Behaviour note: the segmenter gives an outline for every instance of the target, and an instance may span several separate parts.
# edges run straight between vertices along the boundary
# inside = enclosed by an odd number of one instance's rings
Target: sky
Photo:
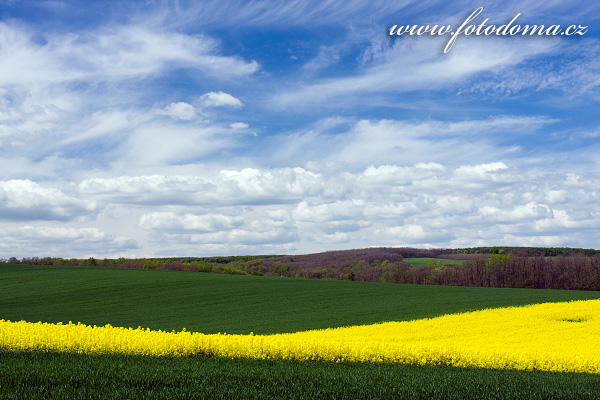
[[[541,1],[336,0],[316,1],[213,0],[199,1],[0,1],[0,257],[152,257],[306,253],[377,246],[452,248],[483,246],[542,246],[600,248],[600,2],[567,0]],[[512,21],[512,26],[582,27],[578,34],[486,34],[484,29],[492,25],[498,28]],[[450,25],[450,33],[390,35],[390,27],[420,27]],[[479,32],[459,29],[483,25]]]

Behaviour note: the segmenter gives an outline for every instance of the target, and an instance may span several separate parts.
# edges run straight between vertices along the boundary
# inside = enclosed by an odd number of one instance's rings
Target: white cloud
[[[240,217],[229,217],[222,214],[215,214],[195,215],[187,213],[183,215],[178,215],[173,212],[152,212],[141,216],[139,224],[142,228],[152,230],[161,230],[167,232],[180,232],[185,231],[208,232],[213,232],[233,229],[241,225],[243,221]]]
[[[349,242],[349,237],[347,233],[337,231],[332,234],[322,234],[315,237],[315,240],[318,240],[319,243],[331,245],[338,245]]]
[[[20,226],[0,227],[0,254],[20,257],[45,256],[58,257],[78,257],[103,256],[109,254],[116,255],[125,253],[139,247],[136,241],[125,237],[108,234],[96,228],[82,228],[26,225]]]
[[[389,228],[385,230],[385,235],[399,241],[406,242],[406,241],[413,242],[419,242],[426,238],[427,236],[422,226],[418,225],[408,225],[404,226],[397,226]]]
[[[57,189],[43,186],[30,180],[10,180],[8,181],[0,181],[0,219],[18,221],[41,220],[71,220],[79,216],[92,215],[98,210],[97,202],[87,199],[82,199],[67,195]]]
[[[142,165],[153,161],[145,151],[156,152],[158,163],[185,162],[232,145],[236,139],[218,136],[230,129],[204,126],[194,131],[177,126],[194,119],[203,111],[186,102],[174,102],[164,106],[164,101],[156,96],[168,96],[157,88],[160,81],[175,71],[184,70],[201,79],[210,77],[211,81],[225,82],[231,79],[242,79],[255,73],[259,67],[255,61],[247,61],[235,56],[222,56],[219,42],[204,35],[190,35],[141,24],[120,25],[115,23],[68,33],[38,31],[35,25],[28,26],[14,20],[0,23],[0,149],[0,163],[7,165],[0,172],[1,178],[67,174],[96,167],[106,168],[110,163],[130,160],[134,163],[141,160]],[[220,91],[206,98],[211,105],[241,106],[240,100]],[[176,122],[157,118],[156,113],[171,116]],[[195,147],[184,145],[183,140],[200,141]],[[156,112],[149,99],[163,108]],[[172,142],[163,137],[170,133],[174,136]],[[157,133],[153,126],[162,127],[163,133]],[[137,153],[130,157],[128,150]]]
[[[264,246],[269,244],[274,245],[286,244],[288,245],[299,239],[294,230],[279,228],[275,228],[256,230],[252,230],[240,228],[222,232],[209,234],[199,234],[187,235],[191,243],[214,244],[241,244],[247,246],[255,244]]]
[[[361,200],[354,200],[336,201],[332,203],[323,203],[315,205],[309,205],[305,200],[299,203],[293,213],[295,219],[299,221],[322,222],[329,221],[352,220],[363,218],[366,209],[364,200],[360,199]]]
[[[507,169],[509,168],[502,162],[492,162],[494,163],[483,164],[472,166],[473,165],[462,166],[456,169],[456,175],[484,175],[489,172],[492,172]]]
[[[125,253],[148,256],[162,254],[210,254],[198,252],[222,249],[227,254],[255,253],[262,251],[312,252],[338,248],[353,248],[369,246],[408,246],[435,247],[489,245],[557,244],[563,246],[594,247],[594,239],[599,234],[600,214],[596,207],[600,182],[594,173],[582,175],[527,171],[499,162],[453,166],[440,163],[390,164],[367,167],[357,172],[334,170],[311,171],[301,168],[249,168],[236,170],[206,171],[201,175],[157,175],[86,178],[68,193],[33,182],[5,182],[4,208],[11,217],[7,224],[18,237],[27,236],[28,249],[37,242],[40,248],[67,249],[66,245],[48,244],[51,236],[68,240],[69,234],[84,242],[94,242],[94,254],[100,254],[103,244],[109,249],[119,248],[115,238],[121,237],[131,241],[121,247]],[[56,219],[51,230],[29,228],[25,231],[15,231],[18,223],[32,220],[35,215],[40,219]],[[80,231],[76,217],[96,218],[103,224],[104,240],[98,231]],[[2,258],[14,254],[7,246],[0,248]],[[105,212],[96,217],[98,203],[106,204]],[[537,244],[530,237],[540,239]]]
[[[580,42],[568,43],[569,47],[562,50],[571,56],[575,55],[572,60],[566,61],[566,57],[551,57],[555,54],[550,54],[543,63],[516,65],[494,75],[475,80],[472,84],[460,89],[458,93],[476,93],[488,96],[495,96],[504,97],[520,93],[528,89],[543,90],[558,90],[568,95],[570,99],[586,96],[597,92],[600,85],[600,41],[594,37],[589,37]],[[556,101],[564,101],[564,95]]]
[[[571,219],[566,210],[554,209],[551,214],[546,219],[537,219],[533,225],[533,231],[557,234],[566,229],[578,229],[585,230],[590,228],[594,225],[588,221],[575,221]]]
[[[130,134],[129,138],[117,151],[117,158],[121,159],[126,165],[147,166],[157,167],[165,164],[178,165],[192,163],[220,150],[234,145],[234,138],[221,134],[227,131],[217,126],[173,125],[155,123],[141,126]]]
[[[305,196],[323,194],[330,196],[335,194],[336,185],[324,182],[320,175],[299,167],[291,168],[265,169],[245,168],[241,170],[231,170],[225,169],[215,172],[206,171],[203,175],[171,175],[123,176],[115,178],[89,178],[80,182],[78,191],[87,196],[97,196],[107,202],[122,202],[138,204],[181,204],[185,205],[202,204],[222,204],[226,205],[239,204],[287,203],[300,200]]]
[[[238,171],[234,170],[222,170],[218,176],[223,182],[224,193],[228,197],[240,197],[261,203],[269,202],[278,203],[296,200],[327,191],[324,187],[324,183],[320,175],[299,167],[294,168],[264,169],[246,168]]]
[[[488,221],[500,222],[504,223],[509,222],[519,222],[544,220],[549,217],[552,218],[553,212],[548,206],[529,201],[528,203],[515,206],[511,209],[506,209],[506,204],[503,209],[492,206],[486,206],[479,208],[478,212]]]
[[[166,115],[183,120],[192,120],[196,116],[196,112],[194,107],[190,104],[183,102],[178,102],[170,104],[163,109],[156,112],[159,114]]]
[[[179,194],[184,192],[203,191],[214,188],[206,178],[195,176],[172,175],[174,176],[155,175],[149,176],[123,176],[116,178],[91,178],[83,180],[79,185],[79,190],[85,194],[102,194],[109,193],[132,195],[147,193],[154,194],[162,194],[175,191]]]
[[[344,25],[351,18],[356,20],[356,23],[387,17],[392,13],[409,7],[417,2],[421,7],[431,2],[410,0],[399,3],[391,3],[387,1],[377,0],[366,3],[355,1],[351,2],[338,0],[326,1],[312,1],[275,3],[263,0],[250,2],[207,0],[201,4],[190,3],[187,7],[182,4],[178,4],[178,12],[173,14],[174,22],[188,23],[200,20],[207,24],[216,23],[220,26],[232,26],[238,29],[242,26],[255,26],[276,25],[288,27],[299,25]]]
[[[260,68],[255,61],[245,62],[237,58],[217,55],[218,50],[216,41],[204,36],[190,36],[178,33],[159,31],[152,31],[142,26],[119,26],[80,33],[45,35],[43,44],[36,40],[34,31],[19,25],[0,23],[0,68],[3,72],[0,78],[0,85],[4,87],[12,87],[17,84],[29,87],[34,84],[44,84],[89,81],[97,82],[127,79],[135,77],[142,78],[161,72],[173,63],[196,69],[204,73],[224,79],[252,74]]]
[[[243,106],[243,103],[238,99],[234,97],[229,94],[220,91],[217,93],[213,92],[209,92],[201,96],[200,97],[200,101],[203,106],[208,107],[212,107],[227,106],[235,108],[239,108]]]
[[[238,130],[242,129],[246,129],[250,126],[246,123],[242,122],[234,122],[236,123],[231,123],[229,126],[230,128]]]
[[[279,109],[314,107],[315,106],[335,108],[352,104],[362,104],[368,96],[377,93],[403,93],[421,90],[432,90],[449,88],[487,72],[497,73],[505,68],[518,64],[530,58],[555,52],[562,42],[550,38],[544,41],[522,38],[518,42],[492,37],[479,38],[461,37],[448,55],[443,53],[445,38],[419,38],[412,38],[391,40],[391,45],[382,51],[375,63],[350,76],[335,76],[309,84],[304,82],[296,88],[286,88],[274,96],[270,105]]]
[[[441,164],[464,165],[465,154],[476,163],[490,164],[490,168],[502,168],[501,159],[513,159],[519,157],[520,149],[498,144],[510,137],[518,141],[524,134],[531,135],[540,129],[556,122],[553,118],[541,117],[525,117],[497,116],[486,119],[454,122],[431,121],[360,120],[349,125],[333,126],[330,120],[320,121],[314,128],[302,130],[272,139],[267,148],[278,148],[271,153],[273,158],[282,163],[293,161],[300,164],[313,161],[342,163],[355,168],[365,168],[372,164],[379,165],[380,170],[372,173],[383,174],[386,165],[414,165],[424,177],[428,176],[434,178],[437,174],[436,170]],[[401,176],[402,171],[387,171],[388,175]],[[467,167],[459,173],[471,171]],[[541,157],[539,162],[546,161]],[[413,173],[411,169],[405,173]],[[554,159],[547,161],[554,163]]]
[[[551,204],[557,204],[564,203],[569,196],[568,195],[567,191],[566,191],[562,189],[558,190],[552,189],[547,189],[546,191],[545,189],[545,194],[544,201]]]
[[[47,151],[48,145],[53,145],[65,133],[57,134],[57,130],[65,129],[65,122],[72,120],[74,112],[78,109],[74,96],[60,89],[30,88],[14,87],[8,86],[0,90],[0,153],[13,156],[17,154],[24,154],[32,158],[38,158],[40,152]]]

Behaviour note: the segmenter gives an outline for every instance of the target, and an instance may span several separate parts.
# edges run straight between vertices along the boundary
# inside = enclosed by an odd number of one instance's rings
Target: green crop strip
[[[478,288],[396,284],[226,275],[165,271],[42,266],[0,265],[0,318],[36,322],[80,322],[88,324],[134,327],[140,326],[170,331],[183,329],[206,333],[275,333],[415,319],[486,308],[600,298],[600,292],[551,290]]]
[[[378,364],[237,360],[214,358],[161,358],[114,355],[91,356],[32,352],[8,352],[0,350],[0,398],[5,399],[166,399],[271,399],[275,398],[296,399],[467,399],[597,399],[600,376],[592,374],[583,374],[471,369],[444,367],[426,367]]]

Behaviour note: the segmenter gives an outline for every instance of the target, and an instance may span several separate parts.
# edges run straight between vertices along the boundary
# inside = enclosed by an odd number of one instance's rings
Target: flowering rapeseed
[[[270,335],[252,335],[204,334],[184,331],[169,332],[106,326],[99,327],[80,324],[59,324],[0,321],[0,347],[11,350],[39,350],[93,354],[98,353],[120,353],[136,355],[173,356],[205,355],[234,358],[316,360],[335,361],[384,362],[472,367],[600,373],[600,299],[484,310],[405,322],[388,322],[379,324]]]

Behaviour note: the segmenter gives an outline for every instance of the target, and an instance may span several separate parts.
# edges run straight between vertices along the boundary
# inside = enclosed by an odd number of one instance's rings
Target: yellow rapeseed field
[[[38,350],[92,354],[99,353],[120,353],[136,355],[173,356],[205,355],[234,358],[314,360],[340,362],[345,361],[402,363],[470,367],[600,373],[600,300],[589,300],[494,309],[449,315],[430,319],[328,329],[284,334],[252,335],[205,334],[188,332],[168,332],[106,326],[100,327],[77,324],[59,324],[0,321],[0,347],[12,350]]]

